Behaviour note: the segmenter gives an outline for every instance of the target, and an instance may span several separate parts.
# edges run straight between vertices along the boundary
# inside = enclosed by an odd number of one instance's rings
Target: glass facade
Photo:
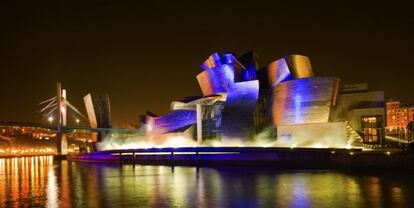
[[[370,116],[365,116],[361,117],[361,123],[363,135],[363,142],[366,143],[381,143],[382,133],[382,125],[381,116],[379,115],[374,115]]]

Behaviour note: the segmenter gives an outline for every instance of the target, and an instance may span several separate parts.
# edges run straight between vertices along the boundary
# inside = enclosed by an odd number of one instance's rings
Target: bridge
[[[99,101],[99,104],[104,104],[104,106],[99,106],[99,109],[94,109],[94,97],[89,94],[83,98],[87,109],[88,116],[83,115],[77,108],[68,101],[66,89],[62,89],[61,83],[57,83],[56,96],[39,103],[42,107],[40,111],[43,119],[47,119],[51,124],[54,119],[53,115],[57,115],[56,127],[48,126],[41,126],[44,128],[56,131],[56,149],[58,155],[67,155],[67,142],[66,133],[79,131],[77,130],[96,132],[98,133],[97,140],[98,141],[108,133],[111,132],[118,132],[141,133],[141,131],[137,129],[133,129],[111,128],[110,121],[109,97],[107,95],[103,97],[98,97]],[[73,111],[77,116],[90,122],[90,127],[72,126],[67,126],[67,118],[69,109]],[[107,112],[99,114],[100,109],[106,110]],[[79,119],[76,119],[76,123],[79,123]],[[100,118],[96,117],[100,116]]]
[[[39,124],[12,122],[0,122],[0,158],[9,157],[51,155],[56,155],[56,139],[58,139],[57,128]],[[68,152],[75,151],[85,151],[89,148],[92,152],[95,148],[94,140],[98,134],[97,132],[108,132],[108,137],[121,137],[126,139],[132,137],[142,134],[139,130],[131,129],[107,128],[75,127],[67,126],[62,128],[62,135],[65,135],[68,141],[68,145],[67,146]]]
[[[105,131],[112,132],[110,131],[117,132],[124,132],[139,133],[143,132],[139,129],[135,129],[115,128],[96,128],[81,126],[65,126],[64,128],[63,126],[61,131],[66,133],[68,132],[72,132],[76,130],[82,130],[94,132],[100,132]],[[35,127],[39,128],[48,129],[52,131],[57,131],[57,127],[42,125],[43,124],[31,123],[12,122],[4,121],[0,121],[0,126],[5,126],[26,127]]]
[[[68,101],[66,89],[62,89],[61,83],[57,83],[56,96],[53,97],[39,103],[40,109],[39,111],[42,115],[42,120],[48,121],[50,125],[38,123],[28,123],[16,122],[0,121],[0,127],[21,127],[22,129],[29,128],[34,138],[52,138],[50,137],[56,138],[56,153],[59,155],[66,155],[68,152],[67,136],[74,138],[75,137],[80,136],[79,141],[86,141],[98,142],[108,134],[111,133],[125,133],[129,134],[140,135],[141,131],[137,129],[132,129],[112,128],[108,120],[105,125],[101,125],[100,121],[105,119],[110,120],[109,115],[105,118],[99,118],[99,122],[96,114],[99,113],[94,108],[93,98],[89,93],[84,99],[88,114],[88,116],[83,115],[77,108]],[[27,148],[31,149],[29,144],[24,149],[21,144],[14,147],[9,145],[19,141],[14,138],[17,136],[22,136],[20,131],[17,135],[15,131],[15,136],[8,135],[0,135],[0,142],[6,145],[5,149],[0,149],[0,156],[6,154],[5,150],[10,151],[25,152]],[[67,120],[69,109],[76,114],[76,118],[81,118],[89,122],[90,126],[79,126],[80,119],[76,119],[77,126],[69,126]],[[91,135],[84,135],[86,134],[91,133]]]

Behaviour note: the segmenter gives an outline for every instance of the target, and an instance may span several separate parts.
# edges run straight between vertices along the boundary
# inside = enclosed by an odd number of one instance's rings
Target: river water
[[[412,173],[399,171],[374,171],[342,172],[326,170],[312,171],[293,171],[258,168],[241,167],[209,168],[154,166],[115,165],[91,163],[76,163],[68,161],[53,162],[53,157],[38,157],[14,158],[0,159],[0,207],[207,207],[342,207],[414,207],[414,182]]]

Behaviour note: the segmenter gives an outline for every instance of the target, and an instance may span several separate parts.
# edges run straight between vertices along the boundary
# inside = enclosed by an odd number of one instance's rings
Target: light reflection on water
[[[282,171],[244,167],[240,168],[208,168],[153,166],[112,165],[77,163],[65,161],[53,163],[53,157],[0,158],[0,207],[17,207],[21,206],[36,207],[163,207],[337,207],[408,207],[413,205],[414,183],[411,179],[411,173],[391,172],[348,173],[331,171]]]

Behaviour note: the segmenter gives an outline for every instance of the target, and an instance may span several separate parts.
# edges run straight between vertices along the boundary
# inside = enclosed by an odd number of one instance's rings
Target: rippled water
[[[413,207],[414,185],[412,173],[392,172],[378,172],[374,171],[361,173],[338,172],[332,171],[285,171],[244,167],[240,168],[206,168],[155,166],[109,165],[85,163],[76,163],[65,161],[54,163],[52,157],[31,157],[27,158],[18,158],[0,159],[0,207],[41,207],[45,206],[54,207],[391,207]]]

